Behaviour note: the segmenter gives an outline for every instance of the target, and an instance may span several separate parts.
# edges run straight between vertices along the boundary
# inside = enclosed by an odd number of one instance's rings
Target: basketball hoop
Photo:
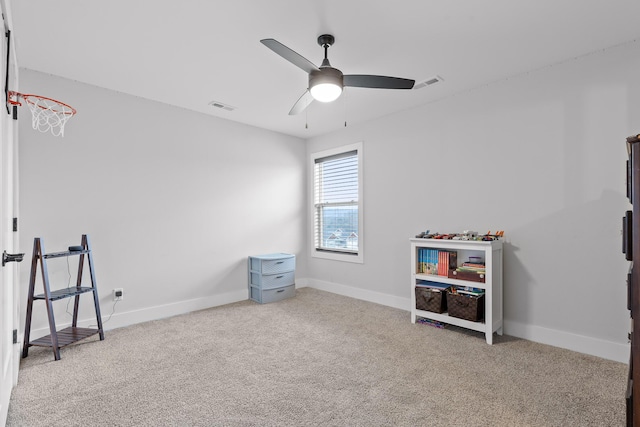
[[[44,133],[50,130],[54,136],[64,136],[64,127],[66,123],[72,116],[76,114],[76,110],[70,106],[54,99],[32,94],[23,94],[9,90],[7,102],[13,105],[22,105],[18,99],[21,98],[28,106],[32,114],[32,127]]]

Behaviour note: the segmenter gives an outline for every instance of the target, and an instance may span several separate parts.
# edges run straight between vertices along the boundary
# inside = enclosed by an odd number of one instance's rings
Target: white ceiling
[[[49,0],[9,0],[19,66],[275,131],[306,138],[340,129],[347,120],[350,125],[376,118],[640,38],[640,0],[326,0],[111,0],[107,1]],[[274,38],[319,66],[324,52],[315,40],[323,33],[333,34],[337,41],[328,51],[332,65],[346,74],[379,74],[414,79],[418,82],[439,74],[445,81],[417,90],[346,89],[346,95],[331,104],[313,103],[304,114],[289,117],[288,111],[307,87],[307,74],[258,42],[264,38]],[[221,110],[208,105],[212,100],[238,107],[233,111]]]

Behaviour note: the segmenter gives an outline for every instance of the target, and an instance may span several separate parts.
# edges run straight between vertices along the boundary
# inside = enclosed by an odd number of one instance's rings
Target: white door
[[[19,345],[14,342],[14,333],[17,342],[19,304],[18,281],[18,264],[14,262],[9,262],[1,267],[0,276],[0,425],[4,425],[6,419],[11,391],[17,380],[20,356]],[[16,199],[15,185],[16,181],[16,158],[14,150],[15,146],[11,130],[13,126],[10,118],[4,117],[0,121],[0,215],[1,219],[0,228],[0,250],[13,254],[17,252],[17,238],[13,228],[14,207]],[[0,111],[2,117],[7,114]]]
[[[20,357],[19,345],[14,342],[14,330],[18,332],[19,319],[18,264],[10,261],[0,268],[0,426],[5,424],[7,415],[11,391],[17,380]],[[17,121],[12,119],[12,115],[8,114],[2,101],[0,105],[0,253],[5,252],[12,254],[17,253],[18,245],[17,233],[13,231],[13,218],[17,216],[17,130]],[[14,52],[11,52],[11,64],[6,64],[7,50],[7,36],[0,38],[0,56],[2,60],[2,75],[9,68],[9,85],[17,88],[17,69],[15,62]],[[5,35],[10,26],[6,20],[10,14],[7,9],[7,4],[5,0],[0,0],[3,12]],[[4,100],[4,96],[0,95],[0,99]]]
[[[18,342],[18,315],[19,311],[18,276],[18,262],[8,262],[1,267],[0,276],[0,425],[3,425],[6,419],[9,401],[12,388],[17,381],[17,375],[19,364],[19,346],[14,341],[14,337]],[[6,116],[6,112],[0,111],[0,115],[4,116],[0,120],[0,181],[0,250],[12,254],[17,253],[17,233],[13,231],[13,219],[16,214],[15,203],[17,199],[15,190],[17,165],[15,153],[15,145],[13,136],[11,118]]]
[[[11,275],[12,264],[10,263],[3,267],[0,276],[0,393],[0,425],[4,425],[6,418],[11,390],[13,385],[12,372],[12,358],[13,302],[13,295],[11,283],[12,280]],[[6,189],[5,171],[6,163],[6,142],[4,138],[1,138],[0,167],[2,171],[0,178],[0,186],[1,190],[0,203],[0,210],[2,223],[0,227],[0,241],[2,245],[0,249],[5,249],[6,236],[7,232],[5,225],[7,219],[5,214],[7,209],[8,201],[8,195]]]

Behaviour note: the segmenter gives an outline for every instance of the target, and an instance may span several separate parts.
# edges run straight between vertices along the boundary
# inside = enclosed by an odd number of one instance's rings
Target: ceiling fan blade
[[[370,88],[393,89],[412,89],[415,83],[415,80],[394,77],[371,75],[344,75],[343,78],[344,86]]]
[[[303,111],[312,103],[314,99],[308,89],[298,100],[294,105],[290,111],[288,115],[297,115]]]
[[[260,41],[261,43],[279,55],[293,64],[297,66],[308,73],[319,70],[314,64],[305,58],[281,43],[273,39],[264,39]]]

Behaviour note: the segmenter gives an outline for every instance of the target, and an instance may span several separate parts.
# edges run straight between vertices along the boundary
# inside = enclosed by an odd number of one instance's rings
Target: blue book
[[[416,282],[416,287],[430,288],[439,290],[443,291],[448,290],[451,286],[451,285],[443,283],[438,282],[434,282],[421,280],[417,284]]]
[[[428,249],[429,253],[428,274],[433,274],[433,275],[437,274],[438,254],[438,250],[434,249]]]

